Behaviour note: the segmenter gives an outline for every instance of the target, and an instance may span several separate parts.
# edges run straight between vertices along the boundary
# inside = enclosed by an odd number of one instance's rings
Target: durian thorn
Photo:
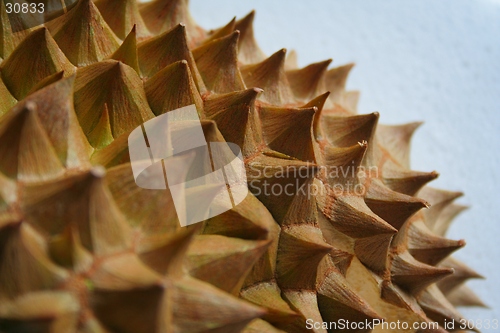
[[[329,131],[324,132],[325,136],[331,144],[340,147],[352,146],[361,140],[366,140],[370,144],[373,140],[374,133],[378,123],[379,115],[378,111],[373,113],[360,115],[348,116],[342,116],[326,115],[321,119],[323,127]]]
[[[291,50],[288,54],[288,55],[285,61],[285,69],[288,70],[293,70],[298,68],[297,55],[296,51],[295,50]]]
[[[224,26],[218,29],[208,31],[208,35],[209,35],[207,39],[203,41],[203,45],[204,44],[213,40],[226,36],[230,34],[235,30],[236,17],[237,16],[233,17],[231,21]]]
[[[402,125],[380,125],[377,129],[377,136],[379,145],[383,151],[384,151],[398,164],[405,168],[410,168],[410,163],[409,148],[411,139],[416,129],[421,126],[422,122],[415,122]]]
[[[66,71],[62,70],[54,74],[48,76],[40,81],[34,86],[31,89],[27,94],[26,96],[28,96],[41,89],[57,81],[58,81],[64,77],[65,72]]]
[[[239,67],[244,81],[247,86],[257,86],[263,88],[265,91],[263,95],[258,97],[264,102],[274,105],[279,105],[288,104],[293,101],[286,76],[284,72],[285,49],[281,49],[262,61],[261,62]]]
[[[336,80],[339,84],[340,85],[338,86],[345,87],[346,82],[349,74],[352,69],[355,65],[355,63],[350,63],[334,68],[333,68],[327,71],[327,77],[330,76],[334,76]]]
[[[261,62],[265,57],[264,53],[259,48],[255,40],[253,30],[253,23],[255,12],[251,11],[248,15],[237,21],[235,25],[235,30],[239,30],[241,33],[240,39],[238,45],[239,54],[238,55],[241,61],[248,64]]]
[[[330,92],[325,92],[325,93],[316,97],[301,107],[304,108],[313,107],[317,107],[319,111],[315,114],[313,122],[313,134],[316,140],[322,140],[323,136],[321,126],[321,120],[323,108],[325,103],[327,99],[330,94]]]
[[[242,34],[246,33],[247,29],[252,26],[254,20],[255,14],[255,10],[251,10],[247,15],[240,19],[236,22],[236,29],[240,30],[242,33]]]
[[[427,227],[423,221],[419,220],[410,224],[407,229],[407,240],[408,238],[407,246],[410,253],[418,260],[424,263],[435,266],[453,252],[464,246],[465,246],[465,240],[460,240],[456,241],[434,235]]]
[[[291,70],[287,71],[286,74],[292,91],[298,99],[305,99],[310,98],[311,95],[318,93],[318,89],[325,89],[321,85],[321,81],[324,77],[327,68],[332,61],[332,59],[327,60],[311,64],[301,69]]]
[[[114,59],[122,62],[135,69],[139,76],[140,74],[139,64],[138,62],[136,24],[134,24],[131,30],[117,50],[108,58],[110,59]]]
[[[443,279],[447,276],[452,276],[455,272],[454,268],[436,267],[419,262],[408,252],[397,255],[391,262],[391,280],[406,289],[412,294],[417,294],[433,283]]]

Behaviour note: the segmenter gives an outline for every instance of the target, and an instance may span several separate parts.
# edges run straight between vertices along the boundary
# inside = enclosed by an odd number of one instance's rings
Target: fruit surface
[[[143,4],[130,0],[79,0],[68,12],[40,26],[16,32],[2,2],[1,12],[0,151],[0,332],[228,332],[338,332],[341,326],[325,328],[320,323],[361,323],[381,321],[406,323],[410,326],[353,328],[352,332],[447,332],[443,323],[462,319],[454,306],[483,305],[463,283],[481,276],[448,255],[466,243],[444,238],[449,224],[464,207],[452,202],[462,194],[426,186],[438,173],[411,171],[409,160],[410,140],[419,123],[391,126],[378,125],[378,113],[356,114],[357,92],[344,89],[352,63],[328,69],[331,59],[297,69],[294,53],[282,49],[267,57],[257,46],[252,30],[253,12],[218,29],[205,31],[191,19],[186,0],[157,0]],[[188,105],[195,105],[207,142],[233,142],[242,148],[250,192],[243,202],[231,210],[195,225],[181,229],[169,190],[149,190],[138,187],[133,178],[127,143],[129,133],[148,120]],[[176,163],[188,173],[197,166],[181,155]]]

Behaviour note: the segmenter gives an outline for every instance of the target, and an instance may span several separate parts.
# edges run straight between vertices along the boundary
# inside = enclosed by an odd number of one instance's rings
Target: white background
[[[467,246],[454,255],[485,276],[487,280],[472,281],[468,284],[492,309],[460,309],[470,319],[500,319],[500,250],[499,191],[500,99],[500,0],[420,0],[406,1],[396,0],[252,1],[191,0],[191,12],[196,21],[205,28],[215,28],[226,24],[235,14],[239,19],[253,9],[257,11],[255,22],[256,37],[263,51],[269,55],[284,47],[298,51],[300,67],[312,62],[333,58],[332,67],[354,61],[357,65],[351,73],[347,88],[361,90],[360,113],[379,111],[381,115],[380,123],[393,124],[422,120],[426,123],[418,130],[413,140],[412,167],[421,171],[438,171],[441,175],[431,186],[466,192],[466,196],[458,201],[472,207],[457,218],[449,233],[450,238],[467,240]]]

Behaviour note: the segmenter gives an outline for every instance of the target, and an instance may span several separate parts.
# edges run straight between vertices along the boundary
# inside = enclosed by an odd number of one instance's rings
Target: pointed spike
[[[392,190],[406,195],[413,196],[425,185],[429,182],[437,178],[439,174],[435,171],[429,172],[421,172],[394,168],[386,169],[384,165],[383,176],[383,181],[386,186]]]
[[[139,11],[139,6],[137,0],[126,0],[122,1],[108,0],[98,0],[95,4],[104,19],[112,30],[120,39],[124,40],[133,28],[135,33],[135,27],[137,27],[137,37],[140,39],[149,37],[151,35],[147,28]]]
[[[360,92],[358,91],[347,91],[344,95],[344,107],[350,112],[356,114],[357,112],[357,107],[359,103],[360,96]]]
[[[39,183],[25,186],[21,200],[21,205],[28,222],[40,228],[50,235],[56,235],[62,233],[68,224],[72,225],[75,229],[83,246],[88,250],[97,255],[104,255],[126,250],[129,246],[129,237],[127,236],[130,231],[122,215],[119,211],[103,178],[105,172],[103,168],[95,168],[83,173],[70,176],[47,183]],[[61,208],[56,210],[52,209],[55,203]]]
[[[205,31],[198,26],[194,21],[191,16],[188,9],[188,0],[156,0],[140,5],[140,13],[150,32],[154,35],[158,35],[171,29],[180,23],[185,24],[188,38],[190,41],[191,46],[199,43],[205,36]]]
[[[317,288],[318,300],[318,306],[324,321],[335,322],[341,319],[358,322],[368,320],[381,318],[373,308],[352,289],[345,278],[337,270],[329,270],[327,275],[319,280]]]
[[[90,166],[89,159],[92,149],[84,135],[76,116],[73,105],[73,92],[75,76],[73,76],[59,80],[31,94],[24,100],[18,103],[13,110],[18,110],[24,107],[29,103],[36,103],[38,117],[61,163],[67,168],[87,168]]]
[[[222,27],[211,31],[208,33],[208,37],[202,43],[202,44],[206,44],[212,41],[226,36],[232,33],[235,29],[236,17],[233,17],[233,18],[229,23]]]
[[[298,68],[298,59],[297,54],[295,50],[291,50],[288,54],[288,55],[285,61],[285,68],[287,71],[290,70],[294,70]]]
[[[265,281],[266,282],[257,283],[243,289],[240,293],[240,297],[252,303],[266,308],[267,312],[266,316],[262,319],[275,324],[280,322],[289,321],[297,316],[296,312],[292,310],[288,304],[281,298],[281,291],[275,280]]]
[[[193,56],[188,46],[186,34],[186,26],[182,24],[178,24],[171,29],[162,34],[147,40],[138,45],[138,55],[140,69],[143,77],[150,78],[165,67],[175,62],[185,60],[187,61],[192,75],[199,92],[202,94],[206,92],[206,88],[204,84],[194,60]],[[155,62],[150,60],[155,58]]]
[[[342,196],[334,197],[330,194],[323,198],[318,199],[319,207],[323,213],[337,230],[353,238],[363,238],[378,235],[392,235],[398,231],[372,212],[364,202],[362,198],[354,196]]]
[[[5,300],[7,298],[14,298],[23,294],[45,289],[55,288],[61,283],[68,278],[68,273],[63,269],[54,264],[49,258],[45,250],[44,239],[32,227],[25,223],[19,222],[12,222],[0,228],[0,297]]]
[[[312,128],[314,116],[317,111],[317,107],[307,108],[292,108],[270,107],[261,106],[260,111],[260,116],[264,138],[269,148],[304,161],[315,162],[312,132]]]
[[[439,323],[443,327],[446,322],[454,322],[458,323],[463,322],[464,318],[462,316],[453,306],[439,290],[436,285],[432,285],[424,291],[418,296],[418,301],[424,311],[429,318]]]
[[[317,172],[317,165],[296,160],[285,159],[263,155],[257,155],[247,166],[247,180],[250,185],[249,190],[254,193],[259,200],[264,203],[278,223],[282,223],[295,197],[303,186],[306,192],[304,195],[307,196],[307,189],[311,181],[315,176]],[[272,193],[273,185],[278,195]]]
[[[386,301],[401,308],[409,310],[423,316],[425,315],[418,304],[415,298],[404,291],[396,285],[389,280],[383,280],[381,283],[381,298]]]
[[[407,235],[408,239],[408,250],[413,257],[421,262],[434,266],[452,253],[465,245],[465,241],[463,240],[456,241],[436,236],[429,230],[422,221],[416,221],[409,226]]]
[[[47,23],[47,27],[57,43],[68,59],[76,66],[86,66],[104,59],[111,55],[119,46],[119,40],[104,20],[92,0],[80,0],[68,13],[57,18]],[[88,36],[93,36],[92,40],[87,40]]]
[[[93,293],[91,298],[92,312],[95,318],[89,318],[85,324],[85,328],[90,332],[109,332],[111,328],[124,333],[128,333],[139,332],[143,330],[154,331],[157,329],[157,325],[162,322],[167,314],[162,313],[161,306],[166,292],[160,284],[127,290],[98,290]],[[127,314],[127,321],[123,321],[123,313]]]
[[[489,308],[471,289],[464,285],[463,285],[453,290],[453,291],[446,295],[446,297],[451,304],[456,307],[476,307]]]
[[[104,103],[108,105],[110,129],[114,138],[133,129],[148,120],[155,117],[148,105],[142,82],[135,71],[130,67],[120,62],[113,60],[106,60],[80,69],[77,74],[75,82],[74,95],[75,110],[83,130],[88,138],[101,119],[102,112],[95,112],[95,110],[104,110]],[[103,146],[104,136],[92,142],[93,146]]]
[[[410,145],[411,139],[416,129],[422,125],[422,122],[414,122],[402,125],[381,125],[377,127],[377,135],[379,143],[400,163],[403,168],[410,169]]]
[[[317,303],[317,296],[315,290],[283,290],[282,296],[300,316],[299,316],[294,320],[289,323],[277,324],[278,327],[288,332],[299,332],[303,327],[307,327],[307,323],[311,321],[316,322],[322,322],[322,318]],[[314,329],[310,331],[325,333],[326,331]]]
[[[207,283],[191,278],[187,278],[174,282],[174,287],[171,304],[177,304],[173,307],[172,322],[174,327],[173,331],[184,332],[206,332],[210,330],[222,332],[239,332],[254,319],[261,317],[266,313],[264,309],[251,304],[224,292],[217,288]],[[193,309],[201,309],[197,311],[193,311]]]
[[[393,282],[414,295],[423,290],[433,283],[438,281],[453,273],[453,269],[445,268],[439,268],[422,263],[413,258],[408,252],[403,252],[403,253],[396,255],[392,261],[391,272],[391,278]]]
[[[5,176],[22,181],[34,181],[47,180],[61,175],[64,171],[63,167],[60,162],[45,130],[42,125],[37,113],[37,105],[32,102],[27,102],[23,106],[12,110],[4,117],[0,123],[0,154],[2,158],[0,161],[0,170]],[[39,159],[40,154],[45,157],[41,160]]]
[[[231,34],[225,37],[214,40],[197,48],[192,51],[197,66],[208,90],[217,93],[228,93],[234,91],[242,90],[246,88],[239,70],[237,60],[237,48],[240,32],[236,30]]]
[[[184,271],[183,266],[186,259],[186,254],[195,233],[199,228],[183,229],[176,232],[150,235],[142,238],[136,248],[138,255],[142,262],[159,274],[177,277],[184,275]]]
[[[2,77],[6,85],[16,99],[20,100],[25,97],[34,86],[42,80],[49,76],[61,71],[65,71],[66,75],[70,75],[75,72],[75,68],[66,57],[60,49],[46,28],[43,27],[34,31],[23,40],[7,59],[2,62]]]
[[[365,195],[365,201],[367,205],[372,211],[390,224],[395,228],[399,230],[407,220],[409,218],[422,208],[428,207],[428,204],[424,200],[399,193],[391,190],[379,180],[373,178]]]
[[[99,120],[95,126],[88,135],[88,138],[91,145],[97,149],[102,148],[108,145],[113,141],[113,137],[110,125],[109,111],[106,102],[104,105],[104,109],[102,112]]]
[[[344,147],[351,146],[359,142],[366,141],[370,144],[372,140],[378,121],[379,115],[378,111],[370,114],[351,116],[347,116],[343,117],[339,116],[324,115],[321,120],[323,132],[328,141],[333,145],[339,147]]]
[[[455,192],[437,189],[427,186],[419,191],[418,196],[429,202],[430,206],[431,207],[424,212],[425,221],[428,227],[433,231],[440,216],[444,209],[450,205],[451,205],[454,200],[462,196],[464,194],[461,192]]]
[[[251,64],[260,62],[265,59],[265,56],[257,44],[254,37],[253,24],[255,13],[256,12],[252,10],[249,14],[244,17],[236,22],[235,29],[240,31],[240,37],[238,45],[238,57],[241,62],[245,64]]]
[[[201,119],[204,115],[203,106],[203,102],[194,82],[190,72],[188,62],[183,60],[167,66],[148,80],[144,85],[144,87],[149,104],[154,114],[158,116],[169,111],[178,109],[182,107],[194,104]]]
[[[268,240],[260,241],[244,240],[217,235],[198,235],[190,245],[187,255],[187,262],[186,266],[191,276],[209,283],[223,290],[238,296],[245,279],[253,266],[267,249],[270,243]],[[231,274],[227,275],[226,268],[231,266]]]
[[[341,105],[345,105],[344,98],[347,78],[351,70],[354,66],[354,63],[350,63],[345,65],[333,68],[327,71],[325,75],[325,88],[331,92],[329,99],[333,102]]]
[[[258,138],[259,133],[254,130],[256,128],[255,119],[255,100],[262,90],[258,88],[251,88],[246,90],[234,92],[226,94],[220,94],[209,96],[204,102],[206,116],[210,119],[216,121],[218,127],[226,141],[234,143],[241,147],[244,155],[248,155],[249,152],[253,152],[260,141]]]
[[[455,217],[463,211],[470,207],[462,205],[454,204],[450,204],[442,210],[433,228],[433,232],[438,235],[443,236],[447,233],[448,229],[453,221]]]
[[[330,94],[330,92],[327,92],[320,95],[309,101],[309,102],[302,106],[302,108],[312,107],[316,107],[321,111],[327,101],[328,97]]]
[[[142,330],[154,331],[161,321],[163,300],[166,294],[165,287],[160,281],[160,277],[140,262],[134,254],[125,254],[106,259],[93,273],[89,282],[95,286],[93,291],[89,293],[88,300],[89,306],[96,319],[107,329],[111,328],[126,333],[138,332]],[[128,321],[123,321],[123,314],[127,314]]]
[[[322,132],[321,124],[322,112],[325,107],[329,107],[328,100],[329,92],[327,92],[318,96],[301,107],[303,108],[316,107],[318,110],[315,115],[313,123],[313,132],[314,138],[318,141],[323,140],[324,136]]]
[[[153,191],[139,187],[136,183],[133,175],[131,165],[128,163],[113,167],[109,170],[106,177],[112,194],[118,206],[125,215],[129,223],[135,227],[140,227],[142,232],[147,235],[163,234],[173,232],[180,228],[180,224],[174,206],[173,200],[169,190],[157,190]],[[179,182],[183,179],[188,171],[193,159],[188,156],[180,156],[176,157],[172,157],[173,161],[184,173],[179,175]],[[163,169],[160,167],[160,179],[163,183]],[[152,169],[153,174],[157,169]]]
[[[269,239],[273,230],[277,225],[272,216],[263,204],[251,194],[249,194],[242,202],[232,209],[211,218],[205,221],[203,231],[204,234],[216,234],[231,237],[235,237],[243,239]]]
[[[60,80],[64,77],[65,71],[61,71],[54,74],[48,76],[40,81],[35,85],[31,88],[31,90],[27,93],[27,97],[28,96],[37,91]]]
[[[278,252],[277,273],[277,279],[279,284],[282,289],[305,289],[309,290],[314,289],[316,281],[316,273],[318,264],[323,258],[327,254],[332,250],[332,246],[324,242],[320,228],[310,225],[296,225],[283,226],[280,238]]]
[[[334,185],[348,181],[357,182],[358,176],[358,169],[365,155],[368,145],[366,141],[362,141],[352,146],[343,148],[339,148],[328,145],[324,148],[324,160],[327,171],[327,180],[330,185],[334,187]]]
[[[291,70],[287,71],[286,75],[290,84],[291,89],[296,98],[303,101],[308,100],[316,96],[325,92],[326,90],[324,86],[324,76],[328,67],[332,60],[330,59],[320,62],[311,64],[301,69]]]
[[[109,58],[112,59],[118,60],[131,67],[136,71],[139,76],[140,72],[138,58],[137,44],[136,35],[137,37],[136,31],[137,29],[135,23],[132,28],[120,46]]]
[[[258,87],[264,90],[259,99],[269,104],[278,105],[288,104],[293,102],[293,97],[285,73],[284,66],[286,51],[286,49],[282,49],[261,62],[254,64],[245,66],[241,68],[241,72],[243,79],[248,87]]]
[[[370,237],[356,239],[354,250],[357,257],[362,263],[373,271],[382,274],[386,269],[388,265],[388,252],[394,235],[381,234],[383,235],[377,235]]]
[[[443,293],[447,295],[455,289],[459,287],[464,284],[467,280],[472,279],[484,279],[484,277],[472,269],[456,259],[449,257],[440,263],[440,267],[448,268],[452,268],[454,270],[454,274],[445,278],[437,283],[438,286]]]

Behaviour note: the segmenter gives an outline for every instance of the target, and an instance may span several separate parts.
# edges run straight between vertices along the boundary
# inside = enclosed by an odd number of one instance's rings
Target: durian
[[[103,332],[147,333],[152,332],[215,333],[338,332],[341,328],[324,328],[322,323],[378,321],[410,323],[409,329],[384,327],[350,329],[357,332],[447,332],[445,322],[462,319],[455,306],[484,305],[463,282],[481,276],[449,255],[466,243],[444,238],[450,222],[465,207],[452,203],[460,194],[426,186],[438,173],[412,171],[409,162],[410,140],[419,123],[391,126],[377,125],[379,113],[356,115],[358,92],[345,90],[346,81],[353,64],[330,68],[331,59],[297,69],[295,53],[282,49],[267,57],[258,47],[253,34],[254,12],[210,32],[198,26],[189,14],[187,0],[154,0],[143,4],[132,0],[79,0],[45,24],[16,32],[1,1],[0,160],[0,332]],[[243,202],[228,211],[191,226],[181,228],[168,190],[148,190],[136,186],[127,145],[128,133],[149,120],[188,105],[195,105],[207,141],[233,142],[242,149],[250,192]],[[272,187],[297,189],[295,194],[265,192]],[[178,167],[188,170],[193,166],[188,158],[178,157]],[[414,329],[414,322],[428,328]]]

